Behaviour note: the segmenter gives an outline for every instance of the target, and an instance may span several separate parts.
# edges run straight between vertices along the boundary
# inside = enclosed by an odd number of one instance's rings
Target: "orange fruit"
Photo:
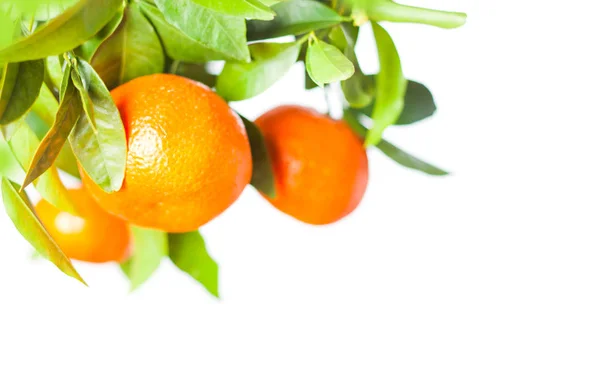
[[[310,224],[321,225],[335,222],[351,213],[359,204],[365,192],[368,181],[368,159],[361,141],[343,121],[338,121],[307,108],[296,106],[282,106],[269,111],[257,119],[256,123],[262,131],[266,141],[268,151],[273,163],[276,191],[276,195],[273,199],[267,198],[275,207],[299,220]]]
[[[76,216],[60,210],[43,199],[35,206],[35,212],[48,231],[51,236],[68,257],[82,261],[98,263],[113,261],[119,262],[127,258],[130,239],[129,229],[125,222],[109,214],[101,208],[84,189],[71,189],[69,193],[81,216]]]
[[[156,74],[135,79],[113,90],[111,94],[119,110],[126,130],[128,150],[124,184],[120,191],[108,195],[83,174],[84,183],[101,206],[111,213],[122,218],[135,225],[170,232],[186,232],[195,230],[223,212],[237,199],[251,178],[252,164],[250,145],[243,123],[237,114],[230,109],[226,102],[207,87],[197,82],[176,75]]]

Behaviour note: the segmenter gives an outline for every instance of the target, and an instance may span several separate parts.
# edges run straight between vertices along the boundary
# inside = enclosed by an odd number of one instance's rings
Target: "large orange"
[[[130,240],[129,229],[125,222],[109,214],[97,205],[85,189],[74,189],[69,191],[69,195],[77,208],[80,216],[75,216],[58,209],[43,199],[34,207],[39,218],[55,241],[68,257],[83,261],[98,263],[113,261],[120,262],[127,257]]]
[[[101,206],[110,212],[136,225],[171,232],[185,232],[195,230],[220,214],[236,200],[250,180],[252,171],[251,149],[244,126],[238,115],[231,110],[225,101],[204,85],[176,75],[156,74],[135,79],[113,90],[112,94],[125,126],[128,143],[127,163],[124,184],[120,191],[110,194],[104,192],[84,174],[83,181]]]
[[[265,137],[268,151],[273,162],[276,185],[276,197],[268,200],[278,209],[306,223],[318,225],[333,223],[351,213],[359,204],[365,192],[368,181],[368,161],[366,153],[360,140],[344,122],[335,120],[310,109],[297,106],[282,106],[266,113],[256,120]]]

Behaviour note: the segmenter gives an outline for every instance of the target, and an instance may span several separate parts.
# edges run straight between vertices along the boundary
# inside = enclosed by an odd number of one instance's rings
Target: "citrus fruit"
[[[97,205],[85,189],[73,189],[68,191],[80,215],[76,216],[60,210],[43,199],[35,206],[35,210],[40,220],[44,225],[51,236],[68,257],[83,261],[98,263],[113,261],[119,262],[127,258],[130,239],[129,229],[125,222],[109,214]]]
[[[359,204],[365,192],[368,181],[368,159],[361,141],[343,121],[338,121],[307,108],[296,106],[281,106],[264,114],[255,121],[262,130],[273,165],[275,179],[276,197],[268,199],[275,207],[301,221],[311,224],[319,225],[332,223],[341,219],[353,211]]]
[[[111,92],[125,127],[128,144],[125,178],[122,190],[108,195],[84,174],[83,180],[93,196],[103,208],[135,225],[170,232],[186,232],[195,230],[223,212],[237,199],[251,178],[252,164],[250,145],[243,123],[237,114],[231,110],[225,101],[204,85],[179,76],[163,74],[155,74],[135,79],[117,88]]]

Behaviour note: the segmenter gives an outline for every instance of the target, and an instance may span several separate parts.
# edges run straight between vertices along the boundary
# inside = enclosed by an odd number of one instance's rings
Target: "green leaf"
[[[164,16],[157,7],[143,2],[139,4],[143,12],[153,25],[161,40],[167,55],[171,58],[175,60],[198,63],[216,60],[223,60],[228,57],[222,54],[207,48],[184,33],[174,26],[167,22]]]
[[[374,21],[380,21],[403,22],[424,24],[449,29],[460,27],[466,23],[467,14],[459,12],[450,12],[416,7],[399,4],[391,0],[367,0],[365,10],[369,18]]]
[[[373,22],[372,25],[377,46],[380,65],[380,71],[376,78],[376,94],[375,103],[372,116],[374,123],[366,137],[365,142],[365,146],[376,145],[381,140],[384,130],[398,119],[404,108],[404,98],[407,86],[407,81],[403,74],[400,58],[393,41],[389,34],[380,26]]]
[[[48,88],[54,88],[58,89],[60,86],[63,74],[62,67],[61,58],[58,56],[48,56],[46,59],[46,73],[47,81],[46,79],[47,84],[52,85]]]
[[[163,258],[168,255],[169,247],[168,236],[165,232],[138,227],[132,226],[133,238],[134,243],[133,254],[130,259],[129,276],[131,283],[131,292],[138,288],[147,281],[159,266]]]
[[[38,97],[44,78],[44,64],[43,60],[37,60],[18,63],[10,63],[5,66],[2,79],[0,82],[0,125],[11,123],[26,114]]]
[[[180,269],[188,274],[202,285],[213,295],[218,298],[219,296],[219,274],[219,269],[218,265],[207,252],[205,242],[199,232],[195,231],[187,233],[177,234],[172,233],[168,235],[169,249],[169,255],[173,263]]]
[[[101,30],[103,26],[107,24],[123,4],[123,0],[81,0],[57,17],[44,24],[32,34],[19,40],[0,51],[0,62],[15,62],[40,59],[53,55],[58,55],[73,49],[82,44]]]
[[[70,133],[78,120],[83,113],[83,108],[80,96],[72,81],[69,78],[63,99],[58,110],[54,124],[43,139],[38,147],[31,163],[24,181],[22,187],[25,187],[49,169],[54,163],[68,138]]]
[[[274,17],[274,12],[267,6],[257,0],[229,0],[225,1],[221,0],[192,0],[204,7],[219,13],[223,13],[228,15],[242,17],[249,19],[272,20]]]
[[[38,98],[25,119],[27,123],[35,133],[40,141],[44,137],[52,126],[58,111],[59,104],[54,96],[47,86],[43,85]],[[60,169],[66,172],[76,178],[80,177],[76,159],[70,147],[65,145],[60,152],[56,160],[55,165]]]
[[[338,28],[342,34],[346,43],[344,50],[344,54],[353,64],[355,68],[355,72],[353,76],[341,83],[342,90],[347,101],[350,107],[357,108],[365,107],[372,103],[375,91],[373,80],[364,74],[360,67],[355,51],[355,47],[358,36],[359,28],[350,26],[349,24],[345,24]],[[340,38],[339,34],[337,37]]]
[[[52,167],[34,182],[34,186],[43,198],[60,210],[74,214],[78,214],[76,207],[73,203],[67,190],[61,181],[56,167]],[[36,151],[40,143],[37,137],[28,125],[20,125],[8,143],[15,158],[20,164],[22,169],[28,169],[33,160]],[[24,182],[24,179],[18,179],[17,181],[21,186]]]
[[[19,232],[42,256],[56,265],[61,271],[70,276],[87,285],[73,266],[69,258],[66,256],[49,235],[34,213],[26,196],[18,191],[18,186],[10,182],[7,178],[2,178],[2,196],[5,208],[8,215]]]
[[[387,141],[382,139],[376,146],[382,152],[397,163],[406,167],[417,170],[430,175],[440,176],[447,175],[448,172],[421,160],[400,149],[394,145]],[[363,138],[367,135],[368,131],[356,118],[350,111],[345,111],[344,120],[355,133],[362,138]]]
[[[121,188],[124,178],[126,162],[127,147],[125,131],[119,112],[108,90],[100,78],[89,64],[78,58],[76,70],[87,90],[79,90],[84,102],[88,99],[92,104],[93,115],[87,114],[81,116],[71,134],[69,138],[73,151],[79,162],[89,177],[106,192],[115,192]]]
[[[253,164],[253,170],[251,182],[251,185],[264,194],[274,199],[276,193],[274,176],[272,163],[268,151],[265,139],[262,133],[256,124],[242,116],[241,116],[247,132],[250,144]]]
[[[123,20],[113,34],[101,43],[91,60],[91,64],[110,90],[129,81],[141,76],[161,73],[164,69],[165,61],[161,43],[152,25],[143,15],[137,5],[133,4],[128,7],[124,13]]]
[[[228,101],[237,101],[251,98],[265,91],[282,77],[293,65],[297,60],[300,49],[300,45],[295,42],[291,43],[259,43],[250,45],[250,49],[253,60],[249,63],[230,62],[226,63],[223,70],[217,80],[216,90],[218,94]]]
[[[25,173],[23,168],[14,156],[10,147],[8,143],[0,135],[0,176],[7,178],[12,181],[18,183],[23,181],[25,177]]]
[[[155,0],[156,4],[163,14],[168,22],[182,31],[191,38],[199,43],[204,47],[220,53],[231,59],[243,61],[248,61],[250,56],[246,41],[246,26],[244,18],[231,16],[219,13],[200,5],[192,0]]]
[[[315,38],[309,42],[306,58],[306,69],[312,80],[320,86],[331,83],[348,79],[353,75],[355,70],[352,62],[348,60],[340,50],[333,46]]]
[[[408,125],[425,119],[433,115],[437,109],[432,93],[426,86],[416,81],[408,80],[405,98],[405,106],[403,111],[398,120],[393,125]],[[372,116],[373,106],[371,105],[360,109],[361,113],[369,117]]]
[[[175,66],[172,71],[174,74],[188,78],[200,82],[209,87],[215,87],[216,83],[217,76],[210,74],[206,69],[205,64],[201,64],[182,62],[177,61]]]
[[[344,18],[332,9],[321,3],[313,0],[290,0],[274,5],[271,9],[276,12],[276,17],[271,21],[248,21],[248,40],[257,40],[273,38],[288,35],[297,35],[334,26],[344,21]]]
[[[97,50],[100,45],[115,32],[123,20],[123,16],[124,12],[118,11],[108,23],[95,35],[90,39],[80,46],[77,51],[80,56],[84,59],[90,61],[92,57]]]

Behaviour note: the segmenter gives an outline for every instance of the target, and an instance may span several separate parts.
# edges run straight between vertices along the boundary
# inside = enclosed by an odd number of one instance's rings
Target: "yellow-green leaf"
[[[71,50],[82,44],[101,30],[103,26],[107,24],[118,10],[123,6],[123,0],[81,0],[57,17],[47,22],[30,35],[18,40],[0,51],[0,62],[15,62],[40,59],[53,55],[58,55]]]
[[[348,79],[353,75],[355,71],[354,66],[339,49],[318,39],[314,38],[309,44],[306,57],[306,69],[312,80],[319,86]]]
[[[138,227],[132,227],[134,245],[132,256],[128,265],[128,273],[131,283],[131,291],[136,289],[149,279],[159,266],[163,258],[168,255],[168,238],[167,233],[160,231]]]
[[[188,274],[202,285],[213,295],[218,298],[219,296],[219,269],[218,265],[206,250],[205,242],[199,232],[195,231],[190,233],[175,234],[173,233],[168,235],[169,251],[170,258],[177,267]]]
[[[399,55],[392,39],[385,29],[376,23],[372,22],[373,31],[377,46],[380,64],[380,71],[376,77],[376,97],[372,116],[373,122],[373,126],[369,131],[365,140],[365,146],[377,145],[381,139],[384,131],[389,126],[395,123],[402,113],[405,104],[404,99],[407,87],[407,81],[403,73]]]
[[[7,178],[2,178],[2,197],[7,214],[23,237],[45,258],[52,262],[57,267],[66,274],[87,285],[73,266],[71,261],[62,251],[50,236],[33,211],[29,202],[24,194],[19,192],[18,186],[10,182]]]

